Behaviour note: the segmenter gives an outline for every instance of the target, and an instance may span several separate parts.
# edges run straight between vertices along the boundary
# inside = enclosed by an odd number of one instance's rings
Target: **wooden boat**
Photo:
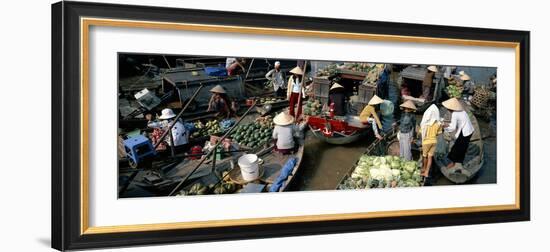
[[[226,179],[240,186],[245,186],[249,184],[259,185],[267,191],[279,175],[282,168],[289,159],[293,157],[298,159],[290,174],[278,191],[281,192],[288,190],[297,176],[303,155],[304,144],[301,144],[296,152],[290,155],[284,155],[273,152],[273,145],[262,148],[254,152],[263,162],[260,168],[260,179],[253,181],[245,181],[242,177],[240,168],[237,163],[238,158],[245,153],[242,153],[216,162],[215,168],[212,167],[212,160],[202,165],[183,183],[182,191],[188,191],[194,185],[199,183],[205,186],[211,185],[215,185]],[[176,185],[181,182],[184,177],[188,175],[195,166],[192,162],[181,165],[187,169],[175,169],[175,172],[168,171],[163,182],[160,182],[154,185],[137,182],[135,184],[140,187],[167,193],[175,188]],[[222,177],[226,173],[227,178]]]
[[[339,145],[348,144],[356,141],[365,137],[372,131],[371,127],[365,127],[361,128],[352,126],[348,124],[345,120],[326,118],[328,117],[314,116],[310,116],[308,119],[308,126],[315,137],[324,141],[331,144]]]
[[[246,152],[260,154],[264,152],[266,148],[271,150],[272,146],[268,146],[248,151],[230,153],[230,156],[215,161],[211,158],[202,164],[195,170],[201,159],[186,159],[166,165],[157,170],[146,170],[140,171],[132,183],[133,185],[149,191],[157,195],[166,195],[176,187],[186,176],[187,178],[183,186],[195,183],[198,179],[206,180],[210,179],[202,177],[213,176],[217,178],[223,172],[229,170],[235,164],[239,157],[246,153]]]
[[[481,133],[477,119],[471,111],[471,107],[465,103],[461,102],[469,116],[475,131],[471,137],[464,164],[457,163],[452,169],[447,169],[446,166],[449,161],[447,160],[447,156],[452,146],[452,141],[449,134],[440,136],[438,140],[438,144],[436,150],[436,154],[434,158],[435,164],[440,167],[441,173],[448,179],[453,182],[458,184],[465,183],[475,176],[484,165],[484,154],[483,141],[481,135]],[[450,121],[450,114],[443,106],[440,111],[441,115],[445,115],[446,120]]]
[[[291,158],[296,158],[297,160],[292,170],[289,175],[278,190],[279,192],[288,191],[293,182],[298,175],[299,170],[303,158],[304,148],[303,139],[298,142],[299,146],[295,153],[287,155],[284,155],[273,151],[273,147],[262,152],[258,153],[258,157],[264,161],[260,166],[260,178],[256,181],[245,181],[242,176],[240,167],[237,165],[231,170],[230,170],[228,175],[232,182],[240,185],[244,185],[251,183],[264,184],[268,190],[280,174],[283,167]]]
[[[394,155],[399,155],[399,143],[397,139],[397,130],[393,130],[385,135],[383,139],[381,140],[375,138],[371,144],[367,147],[363,155],[377,156]],[[343,176],[335,189],[339,189],[340,185],[342,185],[351,175],[355,169],[358,164],[359,159]],[[394,151],[397,150],[397,153]]]

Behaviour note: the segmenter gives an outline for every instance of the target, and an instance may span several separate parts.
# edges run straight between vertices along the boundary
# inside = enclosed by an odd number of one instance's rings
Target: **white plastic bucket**
[[[258,179],[259,175],[259,160],[257,155],[253,154],[245,154],[238,159],[238,164],[240,168],[242,176],[245,181],[252,181]]]

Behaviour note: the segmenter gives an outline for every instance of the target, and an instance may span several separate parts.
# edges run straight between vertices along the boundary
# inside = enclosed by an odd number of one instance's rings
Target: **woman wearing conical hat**
[[[235,113],[235,109],[228,96],[225,89],[221,85],[217,85],[210,90],[212,94],[210,99],[207,111],[213,111],[217,112],[219,117],[225,118],[229,118]]]
[[[287,98],[289,101],[289,115],[299,119],[302,112],[302,105],[299,101],[301,96],[305,99],[305,90],[303,84],[302,78],[304,77],[304,73],[302,69],[297,66],[290,71],[291,75],[288,80],[287,87]],[[297,112],[294,111],[297,104]]]
[[[362,123],[365,124],[369,123],[371,124],[376,137],[380,140],[384,138],[379,134],[379,129],[383,129],[379,118],[377,112],[377,105],[381,104],[385,101],[376,95],[374,95],[365,107],[360,114],[359,118]]]
[[[346,99],[344,87],[338,83],[334,83],[331,87],[329,91],[329,103],[328,101],[329,107],[333,102],[334,104],[334,115],[339,116],[345,116],[346,114],[346,106],[345,99]]]
[[[416,110],[416,106],[411,100],[407,100],[399,106],[403,111],[399,123],[399,130],[398,135],[400,146],[400,157],[407,161],[412,160],[411,145],[415,137],[416,133],[416,117],[414,113]]]
[[[272,138],[276,141],[275,150],[276,151],[283,154],[292,154],[296,149],[296,145],[293,137],[298,137],[301,131],[306,127],[306,123],[304,122],[296,126],[294,117],[283,111],[274,117],[273,121],[275,125],[273,131]]]
[[[463,163],[468,147],[471,137],[474,132],[474,128],[467,113],[458,99],[452,98],[441,103],[452,113],[451,119],[451,123],[444,126],[446,132],[455,132],[455,136],[456,140],[448,155],[448,157],[451,161],[446,168],[451,168],[455,166],[456,163]]]

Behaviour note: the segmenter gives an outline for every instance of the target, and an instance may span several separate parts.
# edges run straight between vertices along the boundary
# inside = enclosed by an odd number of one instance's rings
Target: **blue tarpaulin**
[[[293,157],[292,156],[285,164],[282,168],[280,175],[276,178],[269,191],[271,192],[275,192],[279,191],[280,188],[287,179],[287,178],[291,173],[293,169],[297,162],[297,158]]]
[[[217,67],[205,67],[205,71],[208,76],[227,76],[227,70],[225,67],[219,66]]]

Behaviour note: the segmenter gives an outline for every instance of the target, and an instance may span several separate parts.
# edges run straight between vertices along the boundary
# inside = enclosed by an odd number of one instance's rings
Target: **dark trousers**
[[[302,112],[302,104],[303,103],[299,102],[301,93],[296,93],[292,92],[290,97],[289,106],[289,114],[293,116],[294,116],[295,119],[298,119]],[[296,104],[298,105],[297,111],[295,114],[295,108]]]
[[[282,88],[278,88],[276,92],[275,93],[276,97],[285,97],[286,95],[286,90],[285,90]]]
[[[449,154],[448,153],[448,158],[455,163],[463,163],[469,145],[470,139],[473,134],[471,134],[468,136],[463,136],[462,131],[457,139],[456,139],[454,144]]]

